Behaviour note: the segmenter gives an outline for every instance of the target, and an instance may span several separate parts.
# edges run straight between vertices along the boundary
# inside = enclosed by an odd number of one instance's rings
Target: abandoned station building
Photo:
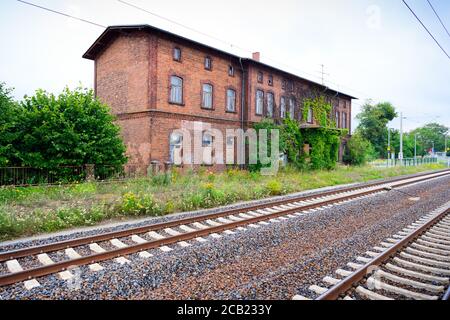
[[[351,129],[352,96],[328,88],[324,86],[271,66],[261,63],[259,53],[254,53],[252,59],[237,56],[163,30],[147,25],[109,26],[82,57],[95,61],[95,93],[100,100],[110,106],[121,128],[129,159],[129,163],[146,169],[152,162],[162,164],[173,161],[182,148],[181,136],[173,131],[182,128],[184,123],[200,122],[221,130],[226,138],[225,129],[246,129],[268,116],[278,120],[289,115],[298,120],[302,128],[319,127],[312,115],[308,115],[307,119],[302,119],[302,103],[289,93],[295,88],[305,92],[318,91],[333,105],[332,116],[339,128]],[[235,139],[225,139],[223,154],[234,148]],[[212,145],[212,137],[206,134],[202,141],[204,146]],[[346,138],[344,137],[340,150],[341,158]],[[221,165],[216,165],[214,169],[220,169]]]

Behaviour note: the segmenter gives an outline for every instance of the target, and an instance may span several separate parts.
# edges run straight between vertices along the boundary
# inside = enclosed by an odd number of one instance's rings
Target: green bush
[[[9,166],[27,166],[37,168],[46,168],[54,170],[59,166],[79,166],[87,164],[99,165],[103,164],[120,166],[126,162],[125,151],[125,146],[119,135],[120,129],[114,122],[114,118],[110,113],[110,108],[95,98],[92,90],[78,88],[72,91],[67,88],[58,96],[39,90],[31,97],[27,97],[21,102],[12,104],[8,98],[8,92],[0,84],[0,109],[3,118],[3,110],[7,116],[7,125],[0,119],[0,164],[7,162]],[[68,180],[74,172],[58,172],[63,182],[65,176]]]
[[[148,215],[152,215],[159,216],[162,212],[161,207],[155,202],[151,194],[139,194],[137,195],[131,192],[130,192],[123,195],[121,203],[120,203],[118,211],[122,214],[135,216]]]
[[[282,185],[279,181],[275,180],[272,180],[268,182],[266,186],[269,193],[269,194],[274,196],[282,194]]]
[[[373,158],[376,152],[372,145],[369,141],[365,139],[357,132],[357,133],[353,135],[347,145],[346,151],[344,155],[344,161],[349,164],[354,165],[363,165]]]

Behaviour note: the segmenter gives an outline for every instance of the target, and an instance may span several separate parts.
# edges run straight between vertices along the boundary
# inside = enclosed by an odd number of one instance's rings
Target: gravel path
[[[185,248],[171,246],[175,249],[167,254],[155,249],[149,252],[156,255],[148,260],[134,255],[127,257],[132,263],[121,265],[113,261],[101,263],[105,271],[94,273],[84,266],[72,271],[80,277],[68,283],[54,276],[38,279],[42,286],[29,291],[24,290],[22,284],[0,289],[0,299],[190,299],[289,299],[296,294],[311,295],[307,289],[310,285],[320,283],[321,279],[354,258],[432,210],[448,201],[450,197],[450,176],[402,189],[421,196],[420,202],[411,202],[403,195],[395,191],[353,202],[278,223],[241,232],[203,243],[191,241],[192,246]]]

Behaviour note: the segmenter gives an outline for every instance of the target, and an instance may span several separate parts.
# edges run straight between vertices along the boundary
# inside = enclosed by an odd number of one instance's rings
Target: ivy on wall
[[[312,110],[313,116],[321,127],[330,127],[334,126],[335,128],[335,123],[331,119],[332,105],[326,101],[325,96],[320,96],[315,98],[308,98],[304,99],[302,115],[303,115],[303,120],[307,119],[309,111]]]
[[[312,170],[323,169],[331,169],[335,168],[338,160],[338,155],[341,137],[346,134],[346,131],[323,127],[317,128],[302,129],[296,120],[288,118],[278,125],[272,120],[265,120],[254,126],[256,130],[266,129],[269,133],[271,129],[276,129],[280,130],[280,152],[287,155],[289,163],[301,170],[314,169]],[[258,165],[253,165],[249,166],[250,171],[255,171],[259,170],[263,167],[259,162]],[[309,145],[309,151],[304,147]],[[269,145],[268,150],[270,150],[270,138]]]
[[[301,170],[310,169],[316,170],[319,169],[331,169],[335,168],[338,161],[338,156],[341,137],[348,134],[347,130],[336,129],[336,125],[331,116],[332,106],[322,95],[314,98],[305,98],[302,113],[303,119],[307,119],[309,110],[312,110],[314,118],[321,128],[301,128],[297,121],[289,118],[283,119],[282,123],[277,124],[271,119],[267,119],[255,125],[256,130],[265,129],[269,130],[276,129],[280,130],[280,152],[286,154],[288,159],[289,163]],[[261,165],[250,167],[250,170],[256,170],[261,168]],[[304,147],[309,145],[309,149]]]

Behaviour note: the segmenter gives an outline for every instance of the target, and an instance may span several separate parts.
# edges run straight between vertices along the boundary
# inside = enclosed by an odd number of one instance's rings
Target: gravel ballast
[[[421,197],[421,201],[413,202],[406,196],[394,191],[352,202],[277,223],[237,232],[233,235],[223,235],[221,239],[208,238],[206,243],[190,241],[191,246],[185,249],[172,244],[173,251],[165,253],[159,250],[148,251],[155,256],[145,260],[136,255],[128,256],[129,264],[121,265],[113,261],[101,262],[105,270],[94,273],[84,266],[71,271],[78,276],[68,282],[60,280],[56,275],[38,279],[42,286],[29,291],[25,290],[22,283],[0,289],[0,299],[291,299],[294,294],[311,295],[307,288],[313,284],[319,284],[322,278],[371,248],[450,199],[450,177],[444,177],[401,189]],[[0,248],[1,250],[17,248],[26,244],[21,243]],[[54,238],[47,240],[42,239],[37,242],[63,240]],[[168,217],[159,220],[174,218]]]

